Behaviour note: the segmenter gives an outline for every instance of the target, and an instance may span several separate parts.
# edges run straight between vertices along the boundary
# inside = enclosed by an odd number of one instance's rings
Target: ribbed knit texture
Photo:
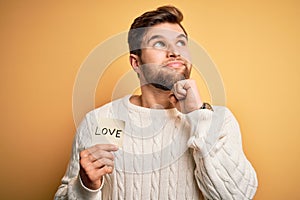
[[[77,131],[73,146],[72,156],[67,171],[57,192],[55,198],[60,199],[122,199],[136,200],[171,199],[252,199],[256,191],[257,183],[256,174],[250,163],[246,158],[242,149],[239,127],[232,113],[226,107],[214,107],[214,112],[207,110],[195,111],[186,115],[182,114],[175,109],[149,109],[133,105],[129,101],[129,96],[110,103],[87,114]],[[105,175],[103,187],[98,191],[86,191],[78,181],[79,162],[79,151],[92,145],[91,136],[94,132],[100,118],[113,118],[125,121],[125,131],[123,145],[115,154],[115,169],[111,175]]]

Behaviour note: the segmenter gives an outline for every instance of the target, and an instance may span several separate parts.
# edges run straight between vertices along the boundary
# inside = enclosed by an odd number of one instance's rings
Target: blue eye
[[[156,42],[155,42],[153,46],[156,48],[165,48],[166,46],[166,44],[164,42],[160,41]]]
[[[186,42],[182,40],[180,40],[175,44],[178,46],[186,46]]]

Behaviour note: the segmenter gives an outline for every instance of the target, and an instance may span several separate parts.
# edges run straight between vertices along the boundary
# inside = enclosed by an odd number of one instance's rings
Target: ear
[[[129,58],[130,62],[131,65],[134,71],[139,74],[140,70],[140,59],[137,55],[133,54],[130,54]]]

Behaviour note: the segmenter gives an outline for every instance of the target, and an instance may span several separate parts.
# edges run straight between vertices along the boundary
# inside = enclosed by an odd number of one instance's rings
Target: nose
[[[171,57],[176,58],[176,57],[180,56],[180,54],[178,50],[174,47],[173,46],[169,46],[169,47],[167,51],[167,57]]]

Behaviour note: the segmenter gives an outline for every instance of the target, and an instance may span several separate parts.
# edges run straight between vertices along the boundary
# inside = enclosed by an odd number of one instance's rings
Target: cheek
[[[189,51],[181,51],[181,55],[183,59],[187,60],[190,64],[191,62],[191,57]]]
[[[160,64],[165,60],[166,56],[166,52],[162,50],[158,50],[148,49],[143,51],[142,52],[142,61],[145,63],[155,63]]]

